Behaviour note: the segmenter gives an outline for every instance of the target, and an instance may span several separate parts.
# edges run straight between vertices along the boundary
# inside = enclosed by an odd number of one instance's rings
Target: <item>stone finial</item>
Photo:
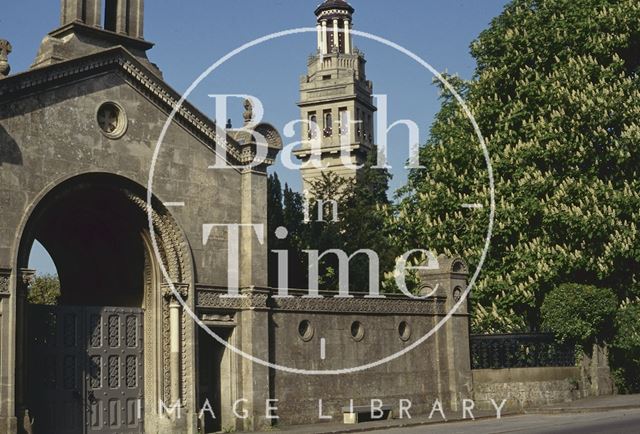
[[[244,124],[246,125],[250,123],[253,119],[253,106],[250,100],[249,99],[245,99],[244,104],[245,111],[243,115],[244,119]]]
[[[12,47],[9,41],[0,38],[0,79],[4,78],[9,75],[10,71],[10,65],[8,61],[8,56],[12,51]]]

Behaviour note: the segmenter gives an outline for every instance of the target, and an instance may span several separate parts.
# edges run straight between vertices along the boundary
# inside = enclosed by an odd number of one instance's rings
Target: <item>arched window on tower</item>
[[[313,139],[317,138],[318,135],[319,127],[317,123],[317,116],[314,111],[309,114],[308,125],[309,130],[308,137],[309,139]]]
[[[348,134],[350,130],[350,117],[347,108],[341,108],[340,111],[340,119],[339,117],[340,125],[340,135],[348,135]]]
[[[324,113],[324,135],[325,137],[329,137],[332,135],[333,131],[333,119],[332,114],[330,110],[326,110]]]

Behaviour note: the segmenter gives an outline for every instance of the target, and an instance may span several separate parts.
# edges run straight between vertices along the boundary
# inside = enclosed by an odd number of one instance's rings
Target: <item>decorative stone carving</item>
[[[199,288],[196,293],[196,303],[198,308],[229,310],[264,309],[269,309],[285,311],[310,312],[361,313],[406,314],[413,315],[436,314],[446,314],[445,307],[445,299],[433,298],[425,300],[414,300],[406,298],[384,298],[376,299],[356,297],[350,299],[329,297],[321,298],[304,298],[300,296],[289,298],[274,298],[269,293],[262,291],[256,291],[244,292],[241,298],[224,297],[225,291]]]
[[[244,106],[245,110],[243,115],[244,119],[244,124],[246,125],[250,123],[253,119],[253,107],[251,102],[249,99],[245,99],[244,104]]]
[[[34,270],[26,269],[22,269],[21,272],[22,284],[27,288],[31,286],[35,281],[35,277],[36,271]]]
[[[180,296],[183,300],[186,300],[189,294],[189,284],[183,283],[173,283],[173,287],[168,283],[164,283],[160,286],[162,286],[162,296],[166,299],[170,300],[176,296],[173,290],[175,287],[175,290]]]
[[[319,312],[352,313],[400,314],[413,314],[417,315],[434,314],[445,314],[444,300],[434,299],[422,300],[400,299],[380,299],[358,298],[345,299],[343,298],[297,298],[276,298],[272,299],[272,304],[274,309],[288,311]]]
[[[242,291],[241,297],[226,297],[226,292],[207,290],[203,289],[196,292],[196,302],[198,307],[222,309],[223,310],[237,310],[260,309],[268,309],[269,294],[261,291],[251,290]]]
[[[0,269],[0,296],[6,296],[10,294],[10,283],[11,269]]]
[[[9,75],[11,69],[10,65],[8,61],[8,56],[12,51],[12,47],[8,40],[0,39],[0,79],[4,78]]]

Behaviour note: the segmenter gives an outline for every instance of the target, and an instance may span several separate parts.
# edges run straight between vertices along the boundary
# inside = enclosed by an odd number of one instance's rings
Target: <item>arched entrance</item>
[[[36,206],[26,226],[20,242],[18,266],[25,269],[33,241],[38,240],[51,255],[59,274],[61,295],[56,306],[29,305],[22,296],[17,305],[17,339],[19,349],[16,380],[17,403],[37,420],[37,433],[142,433],[152,419],[157,419],[157,402],[172,397],[172,381],[166,373],[175,370],[169,355],[163,348],[169,347],[169,300],[163,289],[161,274],[150,240],[145,190],[136,183],[118,176],[106,174],[89,174],[73,178],[55,187]],[[190,277],[188,256],[177,225],[159,201],[154,200],[152,220],[163,263],[175,282],[183,282]]]

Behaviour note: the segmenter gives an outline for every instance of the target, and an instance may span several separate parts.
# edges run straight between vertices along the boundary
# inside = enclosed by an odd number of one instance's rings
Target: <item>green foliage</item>
[[[637,393],[640,389],[640,298],[633,301],[626,299],[619,308],[615,318],[616,334],[611,353],[612,359],[611,364],[614,370],[614,378],[619,392],[624,393]]]
[[[357,181],[339,176],[332,172],[326,172],[310,185],[309,222],[304,222],[304,197],[292,191],[286,185],[282,195],[277,194],[281,187],[276,174],[269,178],[269,217],[270,251],[276,248],[289,251],[289,287],[308,288],[308,257],[304,250],[317,250],[320,255],[328,250],[339,249],[350,255],[362,249],[370,249],[377,253],[380,259],[379,280],[395,266],[396,248],[385,223],[390,205],[386,194],[390,177],[387,171],[373,169],[375,154],[374,150],[362,169],[358,172]],[[353,258],[350,264],[349,286],[352,291],[369,291],[369,259],[365,254],[359,254]],[[338,290],[338,261],[336,255],[326,255],[319,262],[320,290]],[[270,253],[270,285],[277,288],[277,255]],[[286,240],[278,240],[272,235],[278,226],[286,227],[289,234]],[[324,200],[324,215],[322,221],[318,218],[319,200]],[[338,220],[334,222],[332,199],[338,203]]]
[[[616,315],[615,321],[617,333],[614,343],[615,347],[626,351],[640,359],[640,299],[637,299],[633,302],[627,299],[621,305]]]
[[[590,348],[596,341],[601,342],[607,338],[607,334],[613,330],[613,319],[618,306],[617,298],[613,291],[609,289],[586,285],[572,284],[563,284],[549,292],[545,298],[541,310],[544,328],[552,332],[563,342],[571,342],[579,345],[583,348]]]
[[[61,294],[60,289],[60,283],[57,275],[46,275],[36,276],[34,282],[30,287],[27,297],[27,302],[32,304],[45,305],[56,305]]]
[[[496,219],[489,255],[471,298],[474,331],[487,333],[540,330],[540,307],[548,291],[562,284],[572,282],[613,288],[620,300],[640,295],[640,153],[637,148],[640,141],[640,78],[637,71],[640,60],[640,3],[635,0],[513,0],[471,46],[478,65],[474,79],[467,82],[452,77],[452,81],[470,107],[487,142],[495,176]],[[433,124],[428,144],[421,149],[421,163],[428,169],[414,171],[388,224],[403,251],[419,247],[441,253],[462,255],[473,269],[478,263],[487,233],[489,197],[488,174],[482,152],[469,120],[449,93],[442,90],[442,108]],[[461,204],[482,203],[485,210],[462,209]]]
[[[278,256],[273,250],[287,251],[289,259],[288,266],[288,287],[293,288],[303,288],[307,287],[306,278],[306,258],[302,251],[307,244],[308,232],[304,223],[303,200],[301,195],[292,191],[286,184],[283,190],[277,174],[272,174],[268,180],[268,238],[269,254],[268,258],[269,280],[269,286],[275,288],[279,287],[278,276]],[[275,232],[278,227],[283,227],[287,229],[288,235],[283,241],[275,237]]]

